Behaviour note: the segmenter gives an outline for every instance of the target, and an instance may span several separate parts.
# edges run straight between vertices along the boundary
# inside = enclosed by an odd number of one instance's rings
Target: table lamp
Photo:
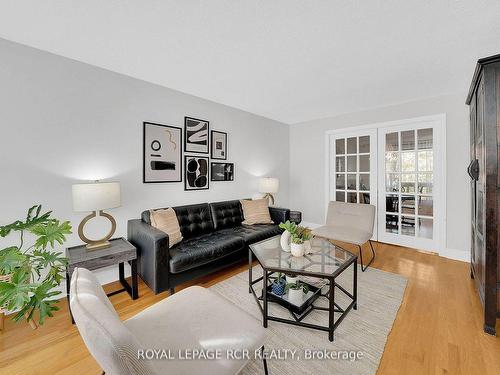
[[[274,205],[275,201],[273,194],[277,193],[279,189],[279,180],[276,178],[268,177],[264,177],[259,180],[259,192],[265,194],[263,198],[267,198],[271,201],[270,206]]]
[[[110,246],[109,240],[113,235],[116,229],[116,220],[111,216],[102,210],[119,207],[121,203],[120,183],[116,182],[97,182],[92,183],[86,183],[74,184],[72,188],[73,208],[75,212],[92,212],[83,219],[78,228],[78,234],[82,241],[86,243],[88,249],[102,249]],[[87,238],[84,233],[84,227],[88,221],[99,215],[106,218],[111,222],[111,230],[104,238],[96,240]]]

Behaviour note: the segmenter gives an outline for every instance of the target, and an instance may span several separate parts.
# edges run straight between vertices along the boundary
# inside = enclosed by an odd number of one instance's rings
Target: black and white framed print
[[[212,162],[211,165],[211,181],[234,181],[234,164],[232,163],[224,163]]]
[[[211,131],[211,158],[221,160],[227,160],[227,133],[222,132],[218,131]]]
[[[143,183],[150,183],[177,182],[182,182],[182,129],[183,128],[147,122],[143,122]]]
[[[185,117],[185,121],[184,134],[185,132],[184,150],[185,152],[194,153],[200,153],[209,154],[209,121],[189,117]]]
[[[202,157],[185,155],[185,190],[203,190],[209,188],[209,157]]]

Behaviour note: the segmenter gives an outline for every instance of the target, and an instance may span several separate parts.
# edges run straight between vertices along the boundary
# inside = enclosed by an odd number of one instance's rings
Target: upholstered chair
[[[227,359],[225,350],[248,350],[250,355],[264,346],[265,331],[258,320],[217,294],[205,288],[194,286],[183,290],[153,305],[126,321],[122,322],[95,276],[88,269],[76,268],[71,278],[70,295],[70,306],[78,329],[89,351],[105,372],[110,375],[216,374],[236,374],[246,365],[247,360]],[[222,353],[222,358],[214,360],[179,360],[179,350],[202,350]],[[162,355],[148,360],[148,350],[163,350],[176,359],[167,359]],[[267,366],[264,361],[264,369],[267,374]]]
[[[331,201],[328,206],[327,218],[325,225],[313,230],[313,235],[335,241],[335,240],[354,244],[359,247],[361,266],[362,271],[365,271],[375,258],[375,252],[371,240],[373,233],[375,214],[375,206],[368,204],[360,204]],[[362,245],[369,241],[372,254],[371,260],[364,266],[363,260]]]

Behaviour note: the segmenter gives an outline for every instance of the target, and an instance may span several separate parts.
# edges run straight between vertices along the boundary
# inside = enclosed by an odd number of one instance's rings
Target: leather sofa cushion
[[[240,201],[236,200],[232,200],[234,201],[229,201],[210,203],[210,206],[215,229],[217,230],[226,228],[230,228],[240,226],[244,219]]]
[[[252,244],[269,238],[277,235],[281,235],[282,232],[277,225],[269,224],[258,224],[254,225],[243,225],[238,227],[217,231],[221,233],[229,234],[240,237],[244,241],[246,245]]]
[[[179,273],[205,264],[238,251],[242,251],[245,247],[245,243],[241,237],[217,231],[183,241],[177,245],[170,249],[170,258],[169,265],[171,273]]]
[[[203,204],[198,204],[174,207],[173,208],[177,215],[178,220],[181,232],[184,239],[185,240],[203,235],[214,231],[214,227],[210,208],[207,202]]]

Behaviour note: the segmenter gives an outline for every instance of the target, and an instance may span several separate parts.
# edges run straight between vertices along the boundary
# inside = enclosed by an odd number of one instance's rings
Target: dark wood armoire
[[[466,103],[470,106],[470,152],[471,160],[468,170],[471,180],[472,203],[471,238],[471,275],[474,279],[478,293],[484,308],[484,331],[490,334],[495,335],[496,318],[500,316],[499,310],[500,304],[500,257],[499,253],[500,241],[499,219],[500,197],[500,54],[478,60]]]

